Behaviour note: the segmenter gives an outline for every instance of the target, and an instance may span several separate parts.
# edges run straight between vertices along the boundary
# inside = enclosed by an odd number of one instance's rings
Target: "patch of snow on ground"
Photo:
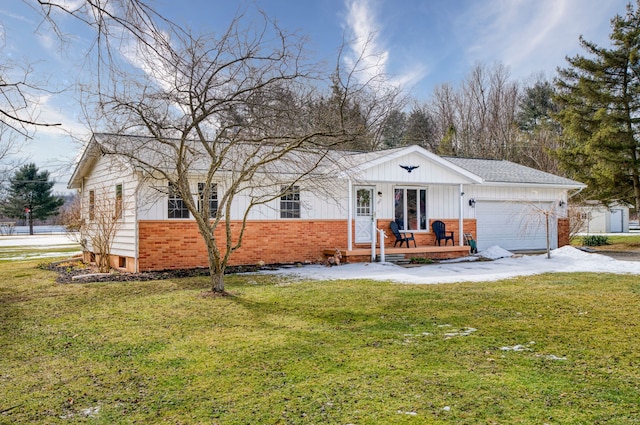
[[[347,264],[337,267],[327,267],[320,265],[282,268],[277,270],[263,271],[261,273],[275,274],[309,280],[334,280],[365,279],[415,284],[426,284],[493,281],[515,277],[557,272],[586,272],[628,274],[640,274],[640,261],[620,261],[601,254],[584,252],[569,245],[552,251],[549,259],[546,254],[526,255],[513,257],[510,252],[497,247],[483,251],[482,255],[501,257],[493,261],[470,261],[444,262],[415,267],[404,267],[389,263],[361,263]]]
[[[501,246],[494,245],[484,250],[477,254],[480,257],[488,259],[495,260],[502,258],[508,258],[513,256],[513,253],[500,247]]]
[[[66,234],[58,235],[39,235],[4,236],[0,236],[0,247],[14,247],[18,246],[23,247],[46,246],[49,247],[59,245],[69,246],[70,245],[78,245],[78,243]]]

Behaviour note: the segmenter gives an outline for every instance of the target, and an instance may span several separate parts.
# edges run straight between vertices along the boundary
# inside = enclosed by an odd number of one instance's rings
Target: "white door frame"
[[[353,206],[355,227],[355,243],[358,244],[362,243],[364,244],[373,242],[373,227],[372,223],[375,218],[375,204],[374,200],[375,186],[369,185],[358,185],[354,187],[352,202]],[[358,196],[360,191],[369,191],[368,206],[364,202],[362,205],[358,205]]]

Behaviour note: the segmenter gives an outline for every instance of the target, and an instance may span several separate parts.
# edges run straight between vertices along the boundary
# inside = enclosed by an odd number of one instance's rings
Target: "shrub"
[[[609,243],[608,238],[607,236],[599,235],[592,235],[588,236],[584,236],[582,241],[584,246],[599,246],[608,245]]]
[[[431,264],[435,262],[433,260],[429,258],[417,257],[414,257],[410,258],[410,263],[413,264]]]

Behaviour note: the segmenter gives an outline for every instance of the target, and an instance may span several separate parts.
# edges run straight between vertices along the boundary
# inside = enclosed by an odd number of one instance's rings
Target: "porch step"
[[[396,264],[409,264],[410,260],[406,258],[404,254],[386,254],[385,256],[385,260],[386,262],[390,262]],[[378,255],[376,257],[376,261],[380,262],[381,261],[381,257],[382,256]]]

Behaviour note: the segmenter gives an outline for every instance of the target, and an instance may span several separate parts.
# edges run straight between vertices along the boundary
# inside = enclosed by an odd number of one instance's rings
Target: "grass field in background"
[[[606,238],[608,244],[600,246],[590,247],[599,250],[624,251],[635,251],[640,250],[640,234],[634,234],[612,235],[601,235]],[[571,243],[572,246],[582,246],[583,242],[584,236],[576,236]],[[594,233],[594,236],[601,236],[599,235]]]
[[[637,276],[594,274],[547,274],[497,282],[432,285],[392,284],[368,281],[282,281],[273,276],[239,275],[227,277],[227,288],[234,297],[216,298],[202,296],[210,286],[206,278],[189,278],[149,282],[56,284],[54,273],[36,268],[37,261],[0,262],[0,423],[92,424],[137,423],[170,424],[507,424],[635,424],[640,416],[639,324],[640,282]]]

